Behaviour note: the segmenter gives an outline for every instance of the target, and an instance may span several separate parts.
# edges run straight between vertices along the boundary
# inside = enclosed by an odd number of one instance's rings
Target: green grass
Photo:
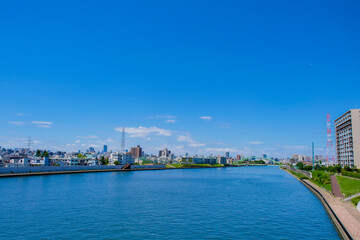
[[[183,167],[183,164],[169,164],[177,168],[179,168]]]
[[[332,190],[331,183],[330,174],[326,173],[322,171],[313,171],[312,173],[312,177],[311,181],[317,185],[324,188],[329,191],[331,192]]]
[[[360,192],[360,180],[349,178],[342,176],[336,176],[338,182],[340,186],[341,191],[346,197]]]
[[[211,165],[211,167],[222,167],[224,165],[220,164],[213,164],[215,165]]]
[[[352,199],[351,200],[351,201],[356,207],[357,205],[358,204],[360,200],[360,196],[359,196],[357,197],[356,197]]]
[[[288,170],[290,173],[296,176],[301,179],[309,179],[307,176],[301,173],[298,173],[291,170]]]
[[[167,166],[168,168],[172,168],[170,167],[173,166],[173,167],[178,168],[189,168],[194,167],[192,168],[201,167],[223,167],[223,165],[221,164],[212,164],[214,165],[206,164],[169,164],[167,165],[171,165],[171,166]]]
[[[312,182],[321,187],[322,187],[331,192],[332,190],[331,183],[323,184],[320,183],[312,180],[310,181]]]

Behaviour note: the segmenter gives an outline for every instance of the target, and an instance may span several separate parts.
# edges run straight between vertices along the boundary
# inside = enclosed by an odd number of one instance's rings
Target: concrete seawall
[[[286,171],[290,174],[295,178],[297,179],[315,195],[320,201],[324,207],[331,220],[342,238],[342,239],[347,240],[355,240],[359,239],[358,236],[354,236],[354,237],[350,234],[349,229],[353,227],[351,226],[350,226],[341,221],[341,220],[334,210],[333,207],[335,207],[332,203],[327,200],[328,197],[332,197],[329,193],[325,192],[325,191],[313,184],[308,180],[306,180],[300,179],[290,173],[291,172]],[[329,194],[329,196],[324,196],[323,194]],[[320,191],[324,191],[322,194]]]
[[[20,167],[4,168],[0,168],[0,177],[5,177],[28,176],[49,175],[62,174],[84,173],[99,172],[105,172],[124,171],[143,170],[162,169],[166,169],[164,165],[131,165],[131,169],[125,170],[122,169],[123,165],[118,165],[114,166],[69,166],[65,167],[59,166],[30,167]]]

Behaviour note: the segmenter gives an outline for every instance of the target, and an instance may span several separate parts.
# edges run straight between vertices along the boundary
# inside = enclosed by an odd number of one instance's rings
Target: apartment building
[[[360,109],[351,109],[345,113],[335,120],[335,135],[336,139],[337,161],[342,167],[347,166],[352,167],[356,166],[356,167],[360,168]]]

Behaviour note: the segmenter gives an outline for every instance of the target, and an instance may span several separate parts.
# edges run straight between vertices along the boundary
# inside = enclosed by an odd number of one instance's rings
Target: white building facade
[[[342,167],[347,166],[352,167],[357,166],[355,167],[360,167],[360,109],[351,109],[345,113],[335,120],[335,130],[336,140],[337,160]]]

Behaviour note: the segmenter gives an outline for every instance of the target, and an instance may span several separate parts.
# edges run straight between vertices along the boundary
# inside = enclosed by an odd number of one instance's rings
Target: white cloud
[[[51,126],[49,125],[37,125],[37,127],[46,128],[51,128]]]
[[[166,123],[173,123],[177,122],[173,119],[170,119],[166,120]]]
[[[19,126],[23,126],[24,124],[24,122],[23,122],[9,121],[8,123],[12,125]]]
[[[265,142],[257,141],[250,141],[249,144],[254,145],[260,145],[264,143]]]
[[[201,116],[200,119],[209,121],[213,119],[212,118],[211,116]]]
[[[76,141],[73,142],[75,143],[80,143],[80,140],[76,140]]]
[[[173,133],[169,130],[163,129],[156,127],[144,127],[140,126],[138,127],[129,127],[125,128],[125,132],[132,138],[148,138],[148,135],[153,134],[155,134],[161,136],[171,136],[172,134]],[[120,127],[116,127],[115,130],[116,131],[122,132],[124,128]]]
[[[20,116],[24,116],[24,114],[22,113],[18,113],[15,115]]]
[[[30,123],[34,124],[45,125],[52,125],[53,123],[54,122],[42,121],[33,121]]]
[[[188,146],[193,147],[201,147],[206,145],[207,144],[197,142],[194,140],[189,136],[186,136],[182,135],[178,137],[177,140],[181,142],[187,142],[188,144]]]
[[[190,143],[195,141],[191,138],[192,137],[187,136],[180,136],[176,139],[179,141],[188,142]]]
[[[110,142],[110,143],[115,141],[112,139],[107,139],[104,141],[109,142]]]
[[[207,145],[203,143],[191,143],[189,144],[188,145],[188,146],[195,147],[201,147]]]

